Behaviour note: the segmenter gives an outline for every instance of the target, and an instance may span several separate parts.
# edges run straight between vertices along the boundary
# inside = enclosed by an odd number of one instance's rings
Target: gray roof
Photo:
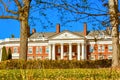
[[[93,36],[93,37],[102,35],[107,36],[111,36],[111,33],[104,30],[105,31],[90,31],[87,36]]]
[[[72,32],[83,37],[84,35],[84,33],[82,32]]]
[[[48,32],[44,33],[35,33],[30,36],[30,39],[33,39],[42,37],[46,37],[47,38],[56,34],[55,32]]]
[[[64,31],[63,31],[58,34],[55,32],[48,32],[40,33],[36,33],[32,34],[29,38],[31,39],[35,39],[43,37],[47,38],[61,34],[62,32],[66,32]],[[84,37],[83,32],[71,32],[72,33],[83,37],[83,35]],[[67,31],[69,32],[71,31]]]

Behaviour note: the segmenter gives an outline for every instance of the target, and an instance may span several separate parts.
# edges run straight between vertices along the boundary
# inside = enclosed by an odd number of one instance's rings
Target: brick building
[[[56,26],[56,32],[52,32],[38,33],[34,28],[32,31],[32,35],[29,37],[28,42],[28,50],[27,59],[38,59],[42,60],[46,59],[53,60],[84,60],[88,59],[92,60],[101,59],[111,59],[112,57],[112,46],[111,32],[109,28],[108,28],[104,31],[92,31],[88,32],[87,29],[87,25],[88,24],[84,23],[84,28],[83,32],[76,32],[64,31],[60,32],[60,26],[58,23]],[[19,43],[20,39],[18,38],[7,38],[3,40],[0,40],[0,56],[1,54],[3,45],[4,46],[6,46],[6,49],[11,48],[12,54],[12,58],[15,59],[19,59],[20,45]]]

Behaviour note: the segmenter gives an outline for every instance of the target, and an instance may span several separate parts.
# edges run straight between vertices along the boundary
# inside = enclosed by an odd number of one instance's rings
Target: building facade
[[[60,32],[60,26],[58,23],[56,26],[56,32],[53,32],[39,33],[35,31],[37,30],[33,29],[32,31],[32,35],[29,37],[28,42],[28,51],[27,58],[28,60],[32,59],[36,59],[45,60],[45,59],[52,60],[92,60],[107,59],[111,59],[112,57],[112,41],[110,33],[110,29],[108,28],[104,31],[92,31],[88,32],[87,29],[87,25],[88,24],[84,23],[84,28],[83,32],[78,32],[64,31]],[[7,38],[3,40],[0,40],[0,57],[2,54],[2,47],[5,46],[7,50],[10,48],[12,52],[12,59],[19,59],[20,49],[20,39],[18,38]]]

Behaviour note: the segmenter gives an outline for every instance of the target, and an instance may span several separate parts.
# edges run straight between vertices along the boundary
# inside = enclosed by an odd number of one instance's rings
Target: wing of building
[[[84,23],[84,28],[83,32],[78,32],[64,31],[60,32],[60,24],[57,24],[56,27],[56,32],[50,32],[38,33],[34,28],[32,31],[32,35],[29,37],[28,42],[28,51],[27,58],[28,60],[33,59],[38,59],[42,60],[46,59],[53,60],[90,60],[107,59],[111,59],[112,57],[112,44],[111,35],[111,31],[109,28],[105,31],[92,31],[88,32],[87,29],[87,25],[88,24]],[[12,52],[12,59],[19,59],[20,45],[20,39],[18,38],[7,38],[3,40],[0,40],[0,57],[2,54],[2,47],[5,46],[7,50],[10,48]]]

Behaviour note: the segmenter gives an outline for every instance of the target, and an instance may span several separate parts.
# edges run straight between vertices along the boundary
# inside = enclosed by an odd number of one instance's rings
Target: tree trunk
[[[27,20],[23,21],[20,21],[21,27],[20,41],[20,59],[27,60],[27,48],[28,42],[27,29]]]
[[[24,4],[23,8],[20,10],[19,16],[21,29],[20,32],[21,32],[20,37],[20,59],[25,60],[27,60],[27,56],[28,44],[28,20],[29,14],[30,4],[31,0],[23,0]]]
[[[112,57],[113,55],[112,60],[112,67],[119,67],[120,65],[120,59],[119,46],[119,28],[118,30],[119,25],[119,21],[117,13],[118,13],[118,0],[109,0],[109,7],[110,19],[111,23],[110,21],[112,28],[112,44],[113,50]]]

